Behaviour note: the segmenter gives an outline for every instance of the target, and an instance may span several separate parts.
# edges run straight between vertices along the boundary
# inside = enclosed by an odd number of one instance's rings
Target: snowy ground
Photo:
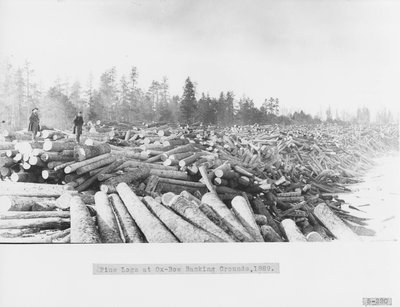
[[[371,218],[367,227],[376,231],[376,236],[372,237],[363,237],[367,241],[391,241],[400,239],[399,215],[400,211],[400,183],[399,152],[389,154],[384,157],[376,159],[376,166],[371,169],[363,178],[363,182],[350,187],[354,192],[340,195],[340,198],[346,201],[346,204],[354,206],[361,210],[365,211],[365,213],[350,209],[347,209],[354,215]],[[346,210],[346,205],[342,208]]]

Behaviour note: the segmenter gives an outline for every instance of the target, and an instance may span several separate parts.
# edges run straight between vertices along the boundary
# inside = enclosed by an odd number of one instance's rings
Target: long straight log
[[[70,225],[70,219],[49,217],[50,218],[41,218],[19,219],[12,219],[0,220],[0,229],[20,229],[26,228],[49,229],[67,229]]]
[[[222,242],[223,240],[216,236],[200,228],[193,225],[182,218],[171,210],[165,207],[161,204],[155,201],[152,197],[147,196],[143,198],[146,203],[160,220],[171,230],[180,241],[185,243],[204,242]]]
[[[174,242],[178,242],[174,235],[169,231],[159,219],[152,214],[149,210],[140,200],[136,195],[129,187],[126,183],[121,183],[117,186],[117,190],[119,195],[123,201],[128,211],[132,217],[139,227],[142,232],[145,236],[147,241],[151,243],[159,243]]]
[[[205,153],[201,152],[196,152],[190,156],[180,160],[179,162],[179,166],[182,167],[189,165],[195,162],[201,158],[201,157],[205,155]]]
[[[192,156],[193,153],[189,152],[183,152],[185,153],[180,153],[172,154],[167,158],[174,160],[179,161],[186,158],[190,156]]]
[[[54,185],[35,183],[14,183],[0,182],[0,195],[22,196],[43,197],[57,197],[64,193],[68,189],[61,185]]]
[[[190,181],[181,180],[166,178],[160,178],[159,181],[161,183],[167,183],[171,184],[184,186],[191,187],[199,189],[206,189],[206,185],[200,182],[196,182]]]
[[[212,222],[198,207],[198,206],[182,196],[175,196],[166,205],[185,218],[189,221],[196,226],[205,230],[221,239],[226,242],[234,242],[235,240],[229,236],[226,232]]]
[[[122,201],[118,194],[112,194],[109,196],[116,215],[120,224],[123,236],[126,243],[144,243],[143,235],[135,222],[129,213],[126,207]]]
[[[105,169],[107,168],[107,166],[103,166],[92,170],[85,174],[88,174],[90,177],[95,175],[99,173]]]
[[[349,241],[359,241],[360,239],[340,218],[335,215],[332,211],[325,203],[321,203],[314,208],[314,214],[318,219],[338,240]]]
[[[40,157],[43,162],[49,162],[53,161],[54,163],[55,161],[62,162],[69,162],[74,160],[73,157],[67,155],[63,155],[59,152],[46,152],[42,154],[41,155]]]
[[[258,242],[265,242],[260,232],[260,230],[250,209],[245,198],[241,196],[236,196],[231,203],[235,214],[251,236]]]
[[[31,211],[33,206],[41,205],[45,207],[53,205],[55,202],[56,198],[36,197],[13,196],[0,196],[0,212],[13,211]]]
[[[75,161],[70,161],[62,163],[61,161],[57,163],[60,163],[56,165],[53,168],[56,171],[63,169],[66,167],[75,163]],[[51,168],[49,164],[51,163],[52,163],[51,161],[50,163],[48,163],[48,167]],[[54,163],[56,162],[53,162],[53,164]]]
[[[97,192],[95,195],[95,201],[97,216],[97,222],[100,236],[102,243],[122,243],[122,240],[120,236],[118,223],[113,211],[112,207],[106,194],[102,192]]]
[[[149,163],[137,161],[129,160],[130,161],[126,161],[117,169],[132,168],[142,167],[144,166],[148,167],[151,169],[168,170],[177,171],[178,169],[177,167],[173,166],[165,166],[161,164]]]
[[[185,152],[189,152],[194,150],[194,148],[192,144],[188,144],[186,145],[180,146],[163,153],[163,154],[158,155],[148,159],[148,160],[145,161],[148,163],[150,163],[158,161],[162,158],[160,157],[163,156],[167,157],[172,154]]]
[[[69,219],[70,217],[70,212],[66,211],[29,211],[25,212],[21,211],[20,212],[16,211],[15,212],[11,211],[6,212],[0,213],[0,219],[24,219],[45,218],[64,218]]]
[[[120,151],[114,150],[113,151],[112,149],[111,154],[120,158],[131,159],[144,160],[148,159],[140,154],[142,153],[135,152],[132,152],[124,150],[118,150]]]
[[[111,155],[109,154],[106,154],[102,155],[88,159],[84,161],[74,163],[65,167],[64,172],[67,174],[71,173],[82,167],[102,160],[111,157]]]
[[[190,181],[190,179],[188,175],[184,172],[176,171],[165,170],[155,169],[151,169],[150,172],[151,175],[154,175],[159,177],[166,178],[182,180]]]
[[[81,167],[76,170],[76,173],[80,175],[87,173],[91,171],[110,164],[116,161],[116,157],[112,156],[109,157]]]
[[[147,167],[143,167],[135,169],[137,171],[133,171],[114,177],[110,178],[103,182],[104,183],[100,186],[100,190],[106,193],[115,193],[116,191],[116,187],[119,183],[123,182],[128,183],[135,181],[143,180],[147,178],[150,174],[150,169]]]
[[[104,143],[102,144],[93,146],[89,146],[85,145],[75,146],[74,151],[74,157],[76,161],[82,161],[101,155],[106,154],[111,152],[111,147],[108,143]]]
[[[51,161],[47,163],[47,168],[51,170],[55,170],[55,169],[57,166],[65,164],[64,162],[60,161]],[[72,162],[73,164],[73,161],[67,163],[71,163]]]
[[[4,238],[0,238],[0,243],[4,243],[21,244],[29,244],[42,243],[40,244],[47,243],[52,243],[51,240],[52,239],[48,237],[44,237],[40,235],[33,235],[35,236],[24,237]]]
[[[252,237],[244,227],[237,219],[233,214],[226,206],[218,197],[215,193],[209,193],[204,194],[201,201],[212,207],[224,220],[224,221],[239,240],[247,242],[253,242],[255,241]]]
[[[71,141],[55,141],[45,140],[45,141],[43,144],[43,150],[48,151],[60,152],[64,150],[73,150],[75,145],[75,143]]]
[[[96,228],[95,222],[93,220],[86,206],[80,198],[79,196],[74,196],[71,200],[70,206],[71,218],[71,226],[70,243],[101,243],[100,236]]]
[[[112,173],[110,174],[100,174],[98,177],[98,181],[105,181],[113,177],[119,176],[119,174],[117,173]]]
[[[76,190],[79,192],[81,192],[85,190],[89,187],[95,182],[99,180],[98,179],[99,175],[111,172],[123,163],[123,161],[122,160],[118,160],[116,161],[104,168],[100,171],[86,180],[77,187]]]

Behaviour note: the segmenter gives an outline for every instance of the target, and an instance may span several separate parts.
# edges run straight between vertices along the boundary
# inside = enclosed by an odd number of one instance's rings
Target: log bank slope
[[[56,130],[45,130],[35,143],[26,139],[30,136],[23,133],[4,134],[0,141],[0,242],[53,243],[215,242],[272,242],[349,240],[357,241],[366,236],[374,236],[374,231],[368,228],[369,217],[360,215],[360,208],[346,204],[339,196],[350,191],[349,184],[360,182],[364,173],[374,166],[374,159],[391,150],[398,150],[398,127],[393,125],[379,126],[348,126],[326,125],[280,127],[255,125],[229,128],[207,127],[197,124],[189,126],[176,126],[160,123],[149,125],[136,125],[116,123],[107,123],[96,126],[97,131],[84,132],[82,144],[77,144],[68,133]]]

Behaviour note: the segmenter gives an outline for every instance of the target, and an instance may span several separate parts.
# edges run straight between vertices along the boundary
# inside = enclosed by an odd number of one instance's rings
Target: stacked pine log
[[[46,184],[28,183],[20,183],[2,182],[0,185],[0,243],[66,243],[70,242],[70,234],[71,222],[69,208],[69,204],[72,197],[78,195],[75,191],[69,190],[67,186]],[[81,194],[80,197],[88,206],[94,205],[94,199],[93,195],[85,194]],[[95,216],[95,210],[89,207],[92,215]]]
[[[66,207],[71,206],[71,240],[73,225],[81,229],[91,228],[88,234],[79,234],[74,242],[199,242],[232,241],[255,242],[264,241],[322,241],[336,239],[355,239],[349,234],[374,235],[373,231],[367,228],[369,219],[350,212],[339,197],[341,193],[350,191],[347,184],[360,180],[360,175],[373,165],[372,158],[385,151],[398,149],[398,128],[393,126],[376,127],[298,126],[287,127],[269,126],[253,126],[224,129],[194,125],[187,127],[176,127],[162,123],[143,126],[133,126],[126,124],[98,127],[96,132],[85,133],[83,137],[85,145],[78,145],[66,138],[51,140],[10,148],[10,143],[0,143],[7,157],[0,157],[3,171],[20,181],[60,183],[78,192],[88,191],[92,194],[96,193],[96,221],[88,217],[87,211],[92,212],[80,198],[74,197]],[[17,169],[14,159],[18,154],[32,166],[22,172]],[[182,231],[182,227],[194,230],[188,238]],[[77,213],[80,218],[73,222],[73,212]],[[42,179],[38,180],[36,169],[41,171]],[[103,227],[108,227],[104,234],[99,230]],[[121,220],[126,221],[127,226],[121,226]],[[160,231],[154,234],[152,228]]]

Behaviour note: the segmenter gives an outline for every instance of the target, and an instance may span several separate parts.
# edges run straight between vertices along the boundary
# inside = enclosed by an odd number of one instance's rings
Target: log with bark
[[[126,207],[122,201],[118,194],[111,194],[109,197],[111,201],[115,213],[120,225],[124,240],[124,242],[129,243],[144,243],[144,238],[139,228],[129,213]]]
[[[134,220],[137,224],[144,235],[147,241],[151,243],[156,243],[179,242],[176,238],[165,226],[159,219],[152,214],[149,210],[141,201],[137,196],[129,187],[126,183],[120,183],[117,187],[118,194],[124,203],[128,211]]]
[[[272,227],[268,225],[262,225],[260,228],[261,232],[265,242],[283,242],[282,238],[278,235]]]
[[[97,223],[99,231],[100,236],[102,243],[122,243],[122,240],[120,236],[118,223],[113,211],[112,207],[106,194],[102,192],[97,192],[95,195],[95,200],[97,216]]]
[[[73,164],[69,165],[64,168],[64,172],[67,174],[71,173],[75,171],[80,168],[88,165],[111,157],[111,154],[105,154],[103,155],[97,156],[83,161],[77,162]]]
[[[215,224],[200,210],[198,206],[189,200],[182,196],[175,195],[168,201],[162,202],[167,206],[171,208],[176,212],[198,227],[203,229],[216,236],[226,242],[234,242],[235,240],[219,227]]]
[[[40,218],[18,219],[0,219],[0,229],[23,229],[27,228],[46,229],[65,229],[70,227],[70,219],[65,218],[51,217],[47,217],[45,218]]]
[[[71,221],[71,225],[70,243],[101,243],[100,236],[97,230],[95,222],[92,218],[86,206],[83,202],[79,196],[75,196],[71,199],[70,208]]]
[[[281,223],[289,242],[307,242],[306,237],[305,237],[292,219],[284,219]]]
[[[47,162],[52,162],[50,161],[56,162],[54,161],[63,162],[69,162],[74,160],[72,156],[67,155],[63,155],[61,152],[53,152],[47,151],[49,152],[42,153],[40,157],[42,161]]]
[[[79,192],[85,191],[88,188],[93,184],[98,181],[98,176],[106,173],[111,172],[123,163],[123,161],[121,160],[117,160],[106,167],[94,175],[87,179],[79,185],[76,189]]]
[[[0,196],[0,212],[13,211],[31,211],[33,206],[40,205],[44,207],[48,207],[55,204],[56,198],[48,197],[44,197],[16,196],[11,195],[7,196]]]
[[[61,185],[54,185],[35,183],[16,183],[0,182],[0,196],[4,195],[19,196],[45,197],[57,197],[63,194],[67,190],[68,190],[65,186]]]
[[[19,211],[21,212],[15,211],[7,211],[9,212],[4,212],[0,213],[0,219],[4,220],[9,219],[26,219],[45,218],[60,218],[69,219],[70,217],[70,212],[64,211]]]
[[[123,182],[128,183],[135,181],[142,181],[147,178],[150,174],[150,169],[147,167],[142,167],[138,168],[133,171],[128,172],[118,176],[112,177],[103,182],[100,187],[100,190],[106,193],[115,193],[116,191],[116,187],[119,183]]]
[[[314,213],[317,218],[338,240],[349,241],[359,241],[360,239],[338,216],[334,214],[330,208],[324,203],[321,203],[314,208]]]
[[[198,242],[196,243],[211,242],[222,242],[222,239],[188,222],[178,215],[171,210],[167,208],[153,199],[152,197],[147,196],[143,198],[147,205],[154,213],[172,232],[181,242],[191,243]]]
[[[97,145],[93,146],[89,146],[85,145],[75,146],[74,151],[74,155],[75,161],[82,161],[101,155],[106,154],[111,152],[111,147],[108,143],[104,143]]]
[[[209,193],[204,194],[201,201],[213,208],[221,217],[228,226],[232,233],[240,240],[246,242],[253,242],[255,241],[242,224],[238,220],[236,217],[226,206],[218,197],[215,193]]]
[[[106,158],[100,160],[81,167],[76,170],[76,173],[80,175],[90,172],[92,170],[94,170],[111,164],[116,161],[116,157],[114,156],[110,156]],[[67,168],[70,167],[69,165]]]
[[[73,140],[71,141],[55,141],[45,140],[45,142],[43,144],[43,150],[47,151],[60,152],[64,150],[73,150],[75,146],[75,142]]]
[[[265,242],[260,232],[260,230],[256,222],[252,211],[247,202],[245,198],[241,196],[236,196],[231,202],[233,210],[236,216],[249,233],[254,239],[255,241],[260,242]]]

